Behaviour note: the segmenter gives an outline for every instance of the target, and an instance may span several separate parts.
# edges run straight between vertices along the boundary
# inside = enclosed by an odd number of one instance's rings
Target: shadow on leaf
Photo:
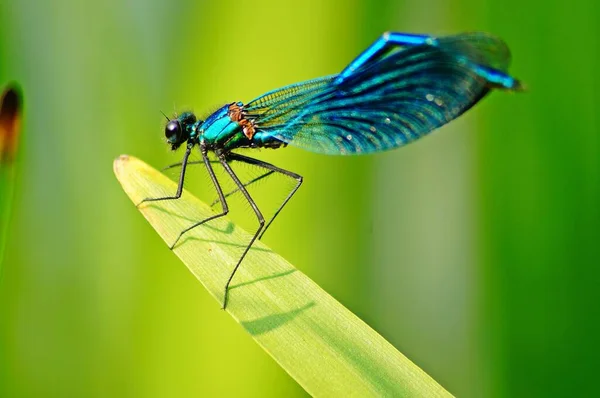
[[[251,335],[260,335],[280,327],[281,326],[292,320],[300,314],[316,305],[316,304],[313,300],[307,304],[297,309],[286,312],[268,315],[264,317],[249,321],[242,321],[241,324]]]

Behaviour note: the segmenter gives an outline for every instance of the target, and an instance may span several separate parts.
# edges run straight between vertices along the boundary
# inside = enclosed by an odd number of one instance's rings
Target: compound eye
[[[165,128],[165,135],[169,143],[176,143],[180,141],[182,131],[181,126],[178,120],[172,120],[167,123],[167,124]]]

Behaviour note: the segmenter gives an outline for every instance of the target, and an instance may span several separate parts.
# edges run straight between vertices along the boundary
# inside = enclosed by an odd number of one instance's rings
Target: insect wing
[[[412,47],[394,49],[383,57],[363,65],[339,84],[334,81],[336,76],[330,76],[286,87],[266,94],[248,104],[248,112],[254,114],[257,130],[269,133],[275,138],[291,145],[315,152],[331,154],[355,154],[376,152],[401,146],[413,141],[452,120],[467,110],[489,92],[491,83],[477,68],[481,66],[500,73],[508,67],[510,54],[502,41],[486,34],[472,33],[435,39],[431,43]]]

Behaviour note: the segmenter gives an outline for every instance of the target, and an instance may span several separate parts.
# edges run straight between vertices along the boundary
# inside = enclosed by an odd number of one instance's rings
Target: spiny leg
[[[289,177],[294,178],[297,182],[296,186],[292,189],[275,213],[266,225],[262,232],[258,238],[260,240],[274,220],[291,198],[294,195],[301,185],[303,181],[303,177],[298,174],[289,171],[259,160],[234,153],[230,153],[228,156],[229,159],[235,160],[258,166],[264,168],[273,172],[277,172]]]
[[[263,228],[265,223],[264,217],[258,208],[256,204],[242,183],[229,165],[225,156],[221,155],[219,159],[224,168],[230,176],[244,196],[252,208],[255,213],[259,223],[259,227],[248,244],[234,268],[225,286],[224,293],[223,309],[226,308],[228,297],[228,289],[231,282],[241,263]],[[223,202],[224,198],[221,193],[220,200]]]
[[[182,166],[182,162],[177,162],[179,163],[174,163],[166,166],[161,169],[161,172],[163,172],[170,169],[180,167]],[[203,164],[203,162],[202,160],[198,160],[196,161],[188,161],[187,164],[188,165]],[[219,163],[218,161],[210,160],[209,159],[210,163]]]
[[[170,247],[171,251],[177,243],[184,234],[189,231],[207,222],[212,220],[226,215],[229,211],[227,203],[224,196],[223,191],[217,179],[213,169],[212,170],[211,162],[208,158],[205,149],[202,149],[202,153],[203,161],[210,177],[214,185],[218,195],[222,204],[222,212],[218,214],[209,217],[196,223],[180,232],[177,238],[174,242]]]
[[[269,176],[275,172],[271,170],[243,184],[246,188],[252,184],[265,178]],[[239,188],[237,188],[225,194],[225,198],[227,198],[236,193],[239,192]],[[216,205],[216,204],[220,202],[219,198],[216,198],[210,205],[210,207],[212,207]]]
[[[370,61],[372,62],[381,57],[394,47],[399,46],[414,46],[427,43],[433,37],[426,35],[421,35],[393,32],[386,32],[380,37],[355,59],[336,77],[335,84],[339,84],[354,73],[358,69],[365,64]]]
[[[147,202],[167,200],[174,200],[180,198],[183,190],[186,169],[188,164],[188,159],[190,155],[191,151],[193,147],[192,145],[188,145],[181,164],[181,169],[179,181],[177,190],[175,196],[169,196],[154,198],[145,198],[135,206],[139,207],[142,203]]]
[[[170,169],[180,167],[182,166],[182,162],[177,162],[179,163],[174,163],[166,166],[161,169],[160,171],[163,172]],[[187,164],[188,165],[200,164],[204,162],[200,161],[188,161]]]

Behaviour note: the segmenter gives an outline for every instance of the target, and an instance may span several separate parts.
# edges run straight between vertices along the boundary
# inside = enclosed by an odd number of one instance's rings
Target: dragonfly
[[[139,203],[179,199],[182,194],[187,166],[195,162],[187,161],[194,147],[198,147],[204,164],[216,191],[222,211],[198,221],[181,231],[170,248],[174,248],[184,234],[210,221],[228,214],[227,196],[241,192],[256,216],[258,226],[233,269],[224,287],[223,309],[227,307],[229,286],[242,262],[255,241],[262,237],[277,216],[301,186],[303,179],[301,175],[255,158],[238,153],[239,149],[276,148],[292,146],[317,153],[339,155],[370,154],[406,145],[460,116],[493,90],[520,91],[523,87],[519,80],[509,75],[510,51],[502,40],[488,33],[474,32],[438,37],[421,34],[386,32],[339,73],[291,85],[271,91],[247,103],[237,101],[226,104],[203,120],[198,118],[191,112],[184,112],[167,121],[165,129],[166,141],[173,151],[185,146],[182,162],[170,166],[181,167],[177,189],[174,195],[145,199]],[[275,172],[296,181],[294,186],[270,219],[266,221],[261,211],[248,191],[248,186]],[[232,162],[248,163],[263,170],[263,175],[243,183],[231,167]],[[235,190],[225,194],[214,172],[213,164],[220,165],[234,182]],[[217,160],[209,160],[209,153],[213,153]]]

